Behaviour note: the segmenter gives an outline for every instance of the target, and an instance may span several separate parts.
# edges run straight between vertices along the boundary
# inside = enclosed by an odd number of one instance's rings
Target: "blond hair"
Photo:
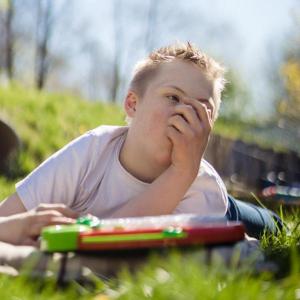
[[[181,59],[193,63],[199,67],[207,77],[210,80],[214,82],[213,97],[216,107],[215,118],[216,120],[221,102],[221,94],[224,89],[226,82],[224,77],[225,69],[222,65],[207,55],[190,42],[185,43],[178,43],[164,47],[158,49],[149,54],[149,56],[136,64],[133,71],[133,76],[129,86],[129,89],[136,92],[141,97],[142,97],[149,82],[157,73],[161,64],[172,61],[176,59]]]

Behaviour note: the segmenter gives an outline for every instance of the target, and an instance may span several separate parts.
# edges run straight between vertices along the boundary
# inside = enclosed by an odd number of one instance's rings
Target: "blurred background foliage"
[[[278,111],[279,115],[283,117],[288,119],[292,119],[300,123],[300,60],[295,57],[290,57],[283,66],[281,70],[284,81],[284,85],[286,94],[284,98],[279,100],[278,107]]]
[[[293,21],[295,26],[291,34],[291,37],[287,44],[285,48],[285,55],[282,63],[279,69],[279,73],[281,77],[282,82],[283,94],[278,100],[277,110],[279,118],[283,118],[287,122],[291,121],[295,123],[295,125],[299,127],[300,123],[300,15]]]

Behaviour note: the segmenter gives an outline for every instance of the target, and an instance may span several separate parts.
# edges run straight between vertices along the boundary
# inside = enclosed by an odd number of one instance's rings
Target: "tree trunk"
[[[122,28],[121,19],[120,19],[122,12],[122,6],[121,1],[117,0],[115,0],[113,9],[114,9],[114,43],[115,43],[113,69],[111,88],[111,92],[110,94],[111,100],[114,104],[117,100],[119,87],[120,85],[120,69],[122,50],[122,36],[123,32]]]
[[[6,43],[5,47],[6,55],[5,66],[7,75],[10,80],[12,80],[14,76],[14,36],[12,26],[13,19],[14,13],[14,2],[13,0],[9,0],[8,2],[8,6],[7,10],[5,23],[6,39]]]
[[[37,30],[36,59],[36,85],[37,89],[42,90],[45,85],[48,73],[49,67],[49,55],[48,46],[52,31],[51,13],[52,7],[51,0],[47,0],[44,10],[41,2],[38,2]]]

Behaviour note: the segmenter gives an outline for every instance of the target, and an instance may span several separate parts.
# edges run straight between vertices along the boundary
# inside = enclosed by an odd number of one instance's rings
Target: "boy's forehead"
[[[187,96],[200,97],[204,97],[208,98],[213,96],[213,82],[209,80],[202,70],[198,66],[191,62],[176,60],[164,63],[160,66],[158,71],[150,84],[154,88],[172,87],[176,87],[184,91],[190,95]]]

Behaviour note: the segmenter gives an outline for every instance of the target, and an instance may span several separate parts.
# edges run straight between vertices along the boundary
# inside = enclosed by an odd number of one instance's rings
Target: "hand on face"
[[[182,98],[180,103],[174,107],[174,113],[168,120],[167,136],[171,140],[173,147],[171,157],[173,167],[177,170],[195,178],[198,173],[200,162],[202,158],[209,139],[209,136],[213,126],[213,122],[212,118],[213,112],[213,108],[211,108],[197,100],[189,98]]]
[[[0,233],[1,231],[0,239],[5,242],[18,245],[25,245],[38,246],[38,241],[37,239],[40,234],[43,227],[51,225],[66,224],[71,224],[75,223],[75,219],[72,219],[78,217],[78,214],[65,206],[61,204],[43,204],[39,206],[38,205],[37,209],[23,213],[5,217],[0,220]],[[5,226],[7,229],[7,233],[2,233]]]

